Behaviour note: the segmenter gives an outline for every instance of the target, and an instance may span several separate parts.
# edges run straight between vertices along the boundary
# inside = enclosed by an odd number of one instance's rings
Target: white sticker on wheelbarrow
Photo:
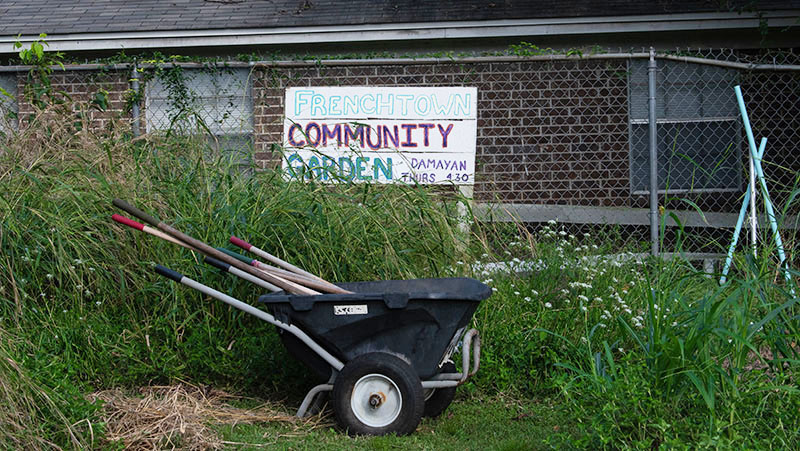
[[[359,315],[368,314],[368,310],[367,305],[334,305],[334,315]]]

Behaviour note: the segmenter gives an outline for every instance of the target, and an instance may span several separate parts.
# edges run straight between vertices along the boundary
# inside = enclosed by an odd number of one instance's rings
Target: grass
[[[232,234],[333,281],[470,275],[490,284],[496,292],[475,313],[474,324],[483,336],[482,369],[459,393],[457,401],[441,420],[426,420],[412,437],[349,438],[327,428],[310,430],[269,424],[220,428],[227,441],[253,443],[271,440],[290,448],[462,448],[525,449],[543,447],[681,447],[691,443],[705,446],[796,447],[800,441],[800,407],[796,384],[798,361],[798,308],[765,245],[757,257],[739,253],[728,284],[721,286],[684,260],[636,260],[629,252],[616,257],[608,235],[573,234],[555,222],[531,232],[521,225],[474,223],[469,237],[458,231],[456,200],[419,186],[330,185],[289,183],[274,171],[240,174],[234,164],[208,150],[203,139],[177,136],[131,140],[123,127],[91,132],[46,110],[21,133],[2,142],[0,162],[0,331],[0,386],[10,401],[0,406],[0,417],[13,426],[0,431],[2,441],[29,448],[106,446],[99,403],[90,402],[85,395],[99,390],[187,381],[296,407],[312,382],[305,369],[286,355],[272,327],[153,274],[151,264],[159,262],[251,303],[259,291],[205,267],[190,252],[119,227],[110,221],[112,197],[123,198],[207,243],[222,246]],[[524,272],[490,272],[488,264],[506,261]]]
[[[442,417],[434,419],[424,419],[416,433],[408,437],[387,436],[383,437],[362,437],[352,438],[342,434],[331,427],[319,426],[313,428],[284,425],[246,425],[226,426],[221,429],[222,436],[233,449],[251,449],[262,446],[284,449],[303,449],[328,450],[351,449],[376,450],[392,449],[483,450],[524,450],[560,448],[568,445],[571,433],[575,432],[565,409],[551,399],[531,400],[517,397],[501,396],[470,395],[458,397]]]

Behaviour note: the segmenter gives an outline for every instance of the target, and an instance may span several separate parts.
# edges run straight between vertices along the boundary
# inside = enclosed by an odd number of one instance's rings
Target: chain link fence
[[[589,54],[581,58],[549,55],[545,58],[477,58],[449,64],[452,75],[427,68],[443,64],[411,61],[405,66],[396,64],[390,75],[355,62],[339,72],[351,78],[327,79],[319,65],[297,70],[274,68],[257,72],[252,65],[173,64],[139,69],[140,108],[133,110],[142,132],[157,134],[192,134],[207,142],[211,150],[227,156],[243,167],[252,167],[256,142],[280,143],[282,120],[256,120],[265,111],[283,106],[279,94],[265,94],[270,88],[318,82],[347,85],[454,85],[479,86],[475,211],[488,221],[520,221],[534,230],[556,219],[569,233],[599,235],[614,241],[614,247],[643,253],[650,249],[650,162],[648,100],[648,60],[645,54]],[[660,234],[662,251],[721,252],[728,242],[749,180],[748,147],[733,88],[741,85],[756,138],[769,138],[764,159],[766,178],[785,227],[796,229],[798,209],[793,197],[800,171],[797,147],[800,137],[800,55],[796,50],[751,51],[731,50],[667,51],[656,58],[656,121],[658,208],[667,226]],[[0,95],[0,133],[16,129],[20,95],[18,87],[23,72],[5,68],[0,74],[0,87],[9,95]],[[292,75],[312,73],[319,77],[310,82]],[[280,82],[261,80],[269,74]]]
[[[678,226],[668,228],[663,234],[665,251],[723,252],[730,240],[750,178],[750,151],[734,90],[737,85],[741,87],[756,141],[763,137],[768,139],[763,165],[771,199],[782,209],[778,219],[791,237],[797,226],[797,203],[790,200],[798,181],[797,143],[800,135],[800,58],[794,51],[755,52],[723,50],[676,52],[657,60],[656,87],[657,162],[659,205],[669,211],[685,212],[686,233],[678,234]],[[646,82],[647,61],[631,59],[629,88],[630,112],[631,189],[634,195],[649,185],[647,149],[648,133]],[[758,188],[760,239],[772,242],[760,189]]]
[[[202,137],[213,151],[227,158],[244,169],[252,165],[253,145],[253,109],[251,70],[247,68],[208,66],[201,68],[185,68],[179,65],[171,65],[141,69],[139,80],[144,99],[141,103],[139,123],[145,123],[141,129],[148,133],[172,133]]]

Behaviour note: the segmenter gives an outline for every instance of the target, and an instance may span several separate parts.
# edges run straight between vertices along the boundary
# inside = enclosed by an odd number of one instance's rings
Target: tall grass
[[[111,223],[111,198],[123,198],[209,244],[224,245],[230,235],[242,236],[262,248],[335,282],[471,274],[492,286],[496,293],[477,310],[474,321],[483,336],[482,370],[466,390],[502,391],[522,396],[558,396],[584,426],[585,446],[668,446],[695,439],[708,444],[796,445],[800,420],[796,381],[798,338],[796,301],[782,285],[767,247],[756,257],[739,253],[729,283],[722,287],[684,260],[641,260],[611,247],[608,234],[572,233],[553,222],[532,233],[524,225],[474,223],[469,238],[462,233],[456,200],[419,186],[331,185],[287,182],[278,171],[254,171],[249,175],[237,170],[239,164],[211,151],[205,138],[149,136],[134,140],[115,124],[97,132],[47,111],[21,132],[0,144],[0,330],[0,388],[13,396],[0,407],[0,418],[15,425],[0,432],[0,440],[24,447],[82,447],[103,432],[94,419],[98,408],[83,397],[95,389],[188,380],[252,395],[297,398],[311,382],[306,370],[287,356],[271,326],[154,275],[151,264],[162,263],[251,303],[261,291],[203,266],[191,252]],[[493,273],[487,265],[500,261],[511,265]]]
[[[239,164],[209,150],[203,137],[179,136],[132,139],[116,126],[100,132],[78,127],[51,111],[45,111],[18,135],[3,142],[0,160],[0,325],[21,339],[3,342],[22,373],[47,393],[60,392],[68,403],[48,418],[53,429],[62,431],[61,444],[69,444],[59,417],[69,418],[67,424],[92,420],[94,408],[81,395],[98,388],[169,382],[175,379],[220,385],[237,391],[268,396],[296,395],[307,386],[306,371],[286,355],[271,326],[161,278],[151,272],[152,263],[161,263],[252,303],[261,291],[203,266],[191,252],[112,223],[110,199],[123,198],[187,233],[212,245],[225,245],[229,236],[238,235],[286,260],[335,282],[451,275],[466,251],[453,200],[444,201],[418,186],[336,186],[287,182],[277,171],[255,171],[248,175],[237,170]],[[3,380],[17,373],[4,369]]]
[[[31,449],[38,450],[58,448],[58,444],[66,444],[71,447],[87,447],[92,445],[92,426],[89,422],[73,423],[63,411],[70,408],[69,394],[60,393],[41,386],[31,379],[28,373],[19,363],[15,352],[18,348],[16,344],[20,339],[10,332],[0,329],[0,395],[4,401],[0,412],[0,443],[9,449]]]
[[[754,446],[796,446],[800,441],[796,380],[800,359],[797,298],[784,281],[768,244],[757,259],[749,252],[737,255],[736,270],[727,283],[720,287],[718,274],[706,274],[682,259],[665,260],[653,259],[642,268],[643,281],[633,289],[627,302],[642,309],[643,315],[638,319],[615,314],[615,330],[597,337],[594,327],[577,343],[563,337],[577,352],[557,365],[569,370],[561,376],[561,391],[579,414],[587,417],[587,445],[674,446],[688,429],[714,446],[730,446],[742,440]],[[771,424],[782,425],[774,431]]]

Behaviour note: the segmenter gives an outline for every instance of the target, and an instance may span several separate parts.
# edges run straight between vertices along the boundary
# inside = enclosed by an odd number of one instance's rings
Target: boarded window
[[[742,131],[734,90],[737,78],[737,71],[719,67],[658,60],[656,99],[658,174],[658,189],[681,192],[736,191],[741,190],[741,159]],[[629,80],[631,188],[634,193],[649,193],[649,183],[648,60],[633,60],[630,64]]]
[[[147,84],[146,95],[146,119],[148,132],[172,130],[177,133],[196,133],[208,135],[210,143],[241,161],[251,155],[253,130],[253,103],[248,69],[240,68],[222,68],[213,70],[201,69],[177,69],[177,72],[169,72],[176,69],[166,69],[164,75],[155,77]]]

